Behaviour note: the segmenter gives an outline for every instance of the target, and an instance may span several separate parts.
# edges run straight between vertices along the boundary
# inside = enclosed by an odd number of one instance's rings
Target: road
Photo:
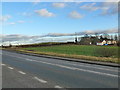
[[[118,68],[116,67],[103,66],[99,65],[90,64],[75,62],[60,60],[49,58],[40,57],[25,55],[13,52],[3,51],[2,52],[2,64],[1,62],[2,68],[2,87],[5,88],[118,88]]]

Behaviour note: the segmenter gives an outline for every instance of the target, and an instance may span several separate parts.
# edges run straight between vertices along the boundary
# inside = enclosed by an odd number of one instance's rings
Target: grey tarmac
[[[6,51],[3,50],[2,53],[2,64],[1,62],[2,70],[2,87],[7,88],[118,88],[118,73],[119,71],[117,67],[113,67],[98,65],[83,63],[68,61],[60,60],[49,58],[33,56],[25,55],[18,53]]]

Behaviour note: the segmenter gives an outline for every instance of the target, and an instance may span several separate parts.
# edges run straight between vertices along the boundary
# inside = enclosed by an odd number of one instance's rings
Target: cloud
[[[102,12],[99,14],[104,16],[107,15],[113,15],[118,13],[118,3],[116,2],[104,2],[99,6],[103,8],[101,8]]]
[[[105,2],[113,2],[111,3],[115,2],[119,2],[120,0],[105,0]]]
[[[105,30],[99,32],[101,33],[118,33],[118,28],[110,28],[112,29],[109,29]]]
[[[111,29],[101,30],[86,30],[82,32],[68,33],[49,33],[46,35],[41,36],[44,37],[55,37],[68,36],[72,36],[79,35],[92,34],[99,33],[97,34],[110,33],[118,33],[118,28],[109,28]]]
[[[2,39],[4,45],[9,45],[9,43],[16,45],[25,44],[39,43],[44,42],[61,42],[74,41],[74,36],[77,36],[75,35],[79,36],[87,34],[90,34],[88,35],[98,33],[98,34],[109,33],[107,34],[112,33],[118,33],[118,29],[116,28],[110,28],[112,29],[100,30],[87,30],[82,32],[70,33],[49,33],[45,35],[41,35],[37,36],[38,35],[34,36],[22,35],[17,34],[5,35],[0,34],[0,39]],[[1,46],[1,42],[0,44]]]
[[[53,3],[52,6],[58,8],[63,8],[67,5],[64,3]]]
[[[118,29],[116,28],[111,28],[113,29],[101,30],[86,30],[82,32],[70,33],[50,33],[45,36],[55,37],[66,36],[70,36],[81,35],[90,34],[94,34],[99,33],[97,34],[110,33],[118,33]]]
[[[4,16],[0,16],[0,22],[4,22],[11,18],[11,16],[10,15],[6,15]]]
[[[88,3],[90,4],[86,4],[82,6],[80,6],[80,9],[83,9],[89,11],[95,11],[99,9],[99,7],[93,5],[96,5],[96,3]]]
[[[74,41],[74,37],[73,40],[71,38],[73,37],[63,37],[65,38],[58,37],[54,37],[54,38],[47,35],[48,36],[44,35],[46,36],[30,36],[24,35],[14,34],[12,35],[0,35],[1,38],[2,36],[2,39],[3,43],[0,43],[1,46],[1,44],[5,45],[9,45],[11,43],[13,45],[29,44],[35,43],[48,42],[63,42],[72,41],[70,40]]]
[[[76,34],[74,33],[49,33],[45,36],[53,37],[66,36],[72,36]]]
[[[0,40],[2,40],[4,45],[9,45],[9,43],[14,44],[12,45],[29,44],[35,43],[48,42],[61,42],[74,41],[74,36],[76,36],[76,35],[81,37],[81,35],[89,34],[90,35],[97,33],[99,34],[108,33],[108,34],[111,33],[118,33],[118,28],[109,28],[111,29],[101,30],[86,30],[82,32],[70,33],[49,33],[45,35],[34,35],[36,36],[21,35],[17,34],[5,35],[0,34]],[[0,43],[1,46],[3,44],[1,43]]]
[[[72,11],[69,15],[70,18],[78,19],[83,18],[83,15],[82,15],[76,11]]]
[[[109,28],[111,29],[101,30],[87,30],[83,32],[80,33],[85,34],[92,34],[99,33],[97,34],[110,33],[118,33],[118,29],[116,28]]]
[[[47,17],[51,17],[55,16],[55,14],[51,12],[50,12],[46,9],[42,9],[40,10],[35,10],[36,13],[40,16]]]
[[[12,34],[10,35],[2,35],[2,38],[4,42],[9,41],[14,41],[27,40],[32,38],[29,36],[16,34]]]
[[[118,13],[118,3],[116,2],[100,2],[102,3],[97,4],[99,3],[88,3],[81,6],[80,5],[80,9],[82,9],[88,11],[94,11],[101,10],[101,13],[99,15],[105,16],[106,15],[113,15],[117,13]]]

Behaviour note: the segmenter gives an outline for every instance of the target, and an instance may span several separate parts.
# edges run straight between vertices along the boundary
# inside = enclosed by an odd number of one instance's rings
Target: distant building
[[[105,37],[106,38],[98,38],[98,36],[93,36],[95,37],[92,36],[90,37],[82,37],[80,43],[82,45],[113,45],[117,44],[117,41],[113,40],[114,39],[109,39]]]
[[[112,45],[117,44],[117,41],[109,39],[110,40],[104,40],[101,42],[97,42],[97,45],[103,45],[107,44],[108,45]]]
[[[100,46],[104,45],[103,42],[97,42],[97,45],[101,45]]]

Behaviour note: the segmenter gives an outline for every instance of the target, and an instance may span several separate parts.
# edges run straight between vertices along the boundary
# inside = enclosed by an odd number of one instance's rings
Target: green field
[[[118,56],[118,47],[116,46],[93,46],[79,45],[58,45],[56,46],[52,46],[40,47],[36,47],[22,48],[22,49],[30,51],[45,52],[53,53],[62,54],[77,55],[84,55],[89,56],[104,57],[108,57],[117,58]]]

